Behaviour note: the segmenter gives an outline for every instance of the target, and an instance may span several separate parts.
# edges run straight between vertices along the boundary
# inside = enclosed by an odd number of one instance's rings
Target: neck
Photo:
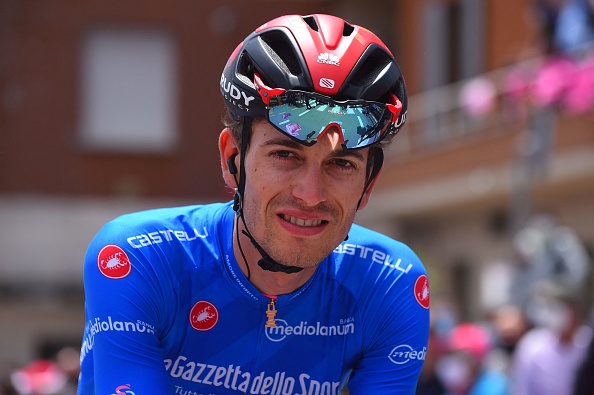
[[[306,283],[315,272],[316,268],[306,268],[296,273],[271,272],[271,271],[262,269],[258,263],[262,256],[252,244],[248,237],[241,233],[239,235],[239,243],[237,235],[237,222],[234,228],[233,241],[233,248],[235,257],[242,271],[246,277],[261,293],[269,295],[278,295],[290,293],[298,289]],[[238,244],[241,243],[241,250]]]

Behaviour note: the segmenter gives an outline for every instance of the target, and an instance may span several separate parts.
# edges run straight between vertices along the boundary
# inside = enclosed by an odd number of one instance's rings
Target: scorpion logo
[[[130,262],[125,252],[119,247],[115,245],[106,245],[100,252],[98,258],[98,265],[100,272],[108,278],[117,279],[123,278],[129,274],[131,270]]]
[[[118,252],[101,261],[101,265],[103,269],[116,269],[124,266],[127,265],[127,262],[121,259],[122,253]]]
[[[192,317],[194,323],[201,323],[207,320],[211,319],[215,317],[215,314],[209,312],[211,308],[212,307],[208,306],[201,311],[196,315]]]
[[[203,331],[211,329],[215,326],[218,321],[218,312],[216,308],[212,303],[205,301],[198,301],[193,307],[190,313],[190,322],[193,328],[200,331]]]

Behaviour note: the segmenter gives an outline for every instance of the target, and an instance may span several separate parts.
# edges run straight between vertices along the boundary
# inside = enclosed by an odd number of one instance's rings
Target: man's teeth
[[[309,227],[319,226],[322,222],[322,220],[307,220],[294,217],[286,215],[283,215],[283,218],[287,221],[298,226]]]

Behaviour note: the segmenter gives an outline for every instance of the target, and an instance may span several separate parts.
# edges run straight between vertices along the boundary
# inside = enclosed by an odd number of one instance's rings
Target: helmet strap
[[[371,184],[378,175],[383,165],[384,157],[382,148],[378,147],[371,147],[370,152],[371,155],[373,149],[373,162],[371,170],[368,175],[367,180],[360,199],[357,204],[357,210],[359,209],[360,205],[365,194]]]
[[[267,253],[252,236],[248,228],[244,217],[243,206],[243,199],[245,188],[246,171],[245,170],[245,158],[250,137],[253,117],[244,117],[241,138],[239,173],[239,180],[236,179],[237,189],[235,193],[233,209],[236,211],[236,215],[240,217],[244,226],[243,234],[246,235],[262,257],[257,264],[264,270],[275,272],[281,272],[289,274],[301,271],[304,268],[293,266],[285,265],[275,261]],[[246,265],[248,273],[250,273],[249,265],[245,256],[238,236],[237,239],[241,253]],[[236,228],[238,223],[236,220]]]

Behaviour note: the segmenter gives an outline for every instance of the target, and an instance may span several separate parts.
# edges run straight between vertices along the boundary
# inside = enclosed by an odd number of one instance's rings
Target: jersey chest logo
[[[190,322],[193,328],[199,331],[206,331],[211,329],[217,324],[219,316],[218,310],[216,308],[213,304],[207,301],[200,301],[195,303],[190,313]]]

